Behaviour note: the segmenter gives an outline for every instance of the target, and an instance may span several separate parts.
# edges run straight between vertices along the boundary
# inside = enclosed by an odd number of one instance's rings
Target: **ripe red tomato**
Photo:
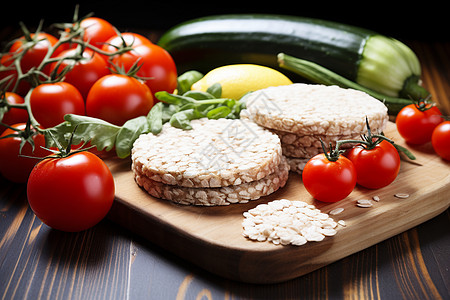
[[[323,202],[336,202],[341,200],[348,196],[353,190],[356,184],[356,170],[351,161],[344,156],[340,155],[336,161],[331,161],[323,153],[315,156],[308,161],[303,169],[302,176],[303,183],[307,191],[316,199]]]
[[[113,25],[107,21],[101,18],[95,17],[89,17],[81,21],[80,26],[85,29],[83,40],[88,42],[92,45],[96,47],[101,48],[104,42],[106,42],[110,37],[117,35]]]
[[[130,76],[118,74],[110,74],[99,79],[92,87],[86,100],[86,114],[89,116],[102,119],[116,125],[121,126],[128,120],[140,116],[147,115],[153,105],[153,97],[151,92],[146,84]]]
[[[400,157],[396,148],[388,141],[384,140],[377,144],[374,148],[370,149],[363,145],[358,145],[350,149],[345,155],[352,162],[355,167],[357,175],[357,183],[362,186],[371,189],[377,189],[388,185],[394,181],[397,176],[400,169]]]
[[[32,210],[41,221],[54,229],[70,232],[78,232],[94,226],[106,216],[114,200],[115,189],[113,177],[109,169],[103,161],[95,155],[89,152],[79,152],[62,158],[48,158],[41,161],[35,166],[30,175],[27,186],[28,201]]]
[[[450,161],[450,121],[445,121],[437,125],[432,134],[432,144],[433,148],[438,155],[444,159]]]
[[[41,147],[45,147],[45,137],[41,134],[34,133],[32,139],[34,142],[34,151],[31,144],[27,142],[24,145],[20,153],[20,146],[22,139],[19,137],[9,137],[0,139],[0,172],[7,180],[18,183],[24,183],[26,182],[31,171],[38,160],[30,157],[34,157],[41,158],[46,156],[50,153]],[[1,138],[11,134],[15,134],[19,132],[8,128],[2,133]],[[23,130],[27,127],[25,123],[18,123],[11,126],[19,130]]]
[[[106,43],[102,46],[102,50],[107,52],[112,53],[116,52],[118,47],[127,46],[136,46],[148,44],[153,44],[149,39],[139,34],[132,32],[123,32],[125,33],[120,33],[120,36],[116,34],[112,37],[106,41]],[[125,45],[124,44],[125,41]]]
[[[12,125],[18,123],[26,123],[28,119],[28,114],[26,110],[25,109],[17,108],[10,108],[4,115],[2,120],[0,121],[3,123],[8,125]],[[15,93],[8,92],[4,93],[6,101],[10,104],[23,104],[24,102],[24,98],[19,95]],[[0,126],[0,134],[7,128],[1,125]]]
[[[30,99],[30,104],[31,110],[36,121],[40,124],[42,128],[49,128],[57,125],[64,121],[64,114],[72,114],[85,115],[85,106],[84,101],[79,91],[72,85],[66,82],[58,82],[54,83],[42,84],[38,86],[31,92]]]
[[[92,85],[100,78],[111,73],[108,68],[107,62],[103,59],[101,55],[89,49],[85,49],[82,54],[82,59],[76,61],[72,59],[61,60],[61,63],[52,63],[50,71],[52,72],[58,67],[57,72],[60,73],[65,67],[71,67],[70,71],[65,74],[64,82],[67,82],[76,87],[81,94],[84,100],[85,100]],[[77,49],[70,49],[62,52],[57,56],[58,58],[69,57],[73,57],[77,54]]]
[[[45,32],[41,32],[37,34],[30,34],[30,38],[35,43],[25,52],[20,61],[20,67],[23,74],[27,73],[32,68],[40,65],[50,48],[56,44],[58,40],[53,36]],[[27,46],[30,42],[23,36],[15,41],[11,46],[9,50],[10,53],[2,57],[2,64],[6,67],[10,67],[14,66],[14,60],[12,56],[14,54],[21,53]],[[29,83],[25,81],[21,81],[17,93],[23,96],[27,93],[30,87]],[[1,77],[3,78],[10,75],[13,75],[11,88],[15,83],[17,79],[17,70],[9,70],[2,73]],[[56,56],[63,50],[62,46],[55,49],[52,57]],[[49,66],[47,65],[42,69],[42,73],[49,74]]]
[[[0,73],[0,80],[5,80],[8,76],[7,84],[5,90],[12,91],[17,81],[17,72],[14,66],[14,59],[13,54],[8,53],[1,56],[0,63],[3,69]],[[21,96],[25,96],[29,90],[30,86],[29,82],[22,80],[18,85],[15,92]]]
[[[177,83],[177,72],[175,62],[168,52],[160,46],[153,44],[143,44],[139,45],[134,45],[132,50],[120,55],[114,56],[111,60],[112,64],[119,67],[123,67],[127,73],[139,58],[140,68],[136,74],[139,77],[144,78],[146,83],[154,95],[157,91],[166,91],[171,93],[176,89]]]
[[[401,109],[396,118],[396,124],[399,134],[404,138],[407,143],[419,145],[420,144],[424,144],[431,141],[431,136],[434,129],[437,125],[443,121],[441,111],[435,106],[431,107],[428,103],[425,111],[419,110],[415,104],[410,104]]]

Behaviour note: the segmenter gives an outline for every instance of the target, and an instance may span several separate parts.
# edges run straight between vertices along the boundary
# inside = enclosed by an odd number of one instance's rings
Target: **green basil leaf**
[[[201,79],[204,75],[198,71],[192,70],[184,73],[177,78],[177,88],[178,94],[182,95],[191,89],[191,86],[196,82]]]
[[[150,111],[147,116],[147,119],[149,127],[150,132],[154,134],[158,134],[162,130],[163,120],[163,108],[164,104],[163,102],[159,102],[154,105]]]
[[[119,130],[117,133],[115,145],[116,153],[119,158],[125,158],[131,154],[131,150],[135,141],[140,135],[149,131],[149,124],[146,116],[142,116],[132,119],[128,120]]]
[[[221,98],[222,94],[222,87],[220,83],[216,83],[209,87],[208,86],[207,92],[212,95],[216,98]]]
[[[211,94],[207,92],[199,91],[189,91],[185,93],[184,92],[183,96],[192,98],[196,100],[202,100],[215,99],[215,97]]]
[[[231,109],[227,106],[220,106],[218,107],[213,109],[208,112],[206,116],[210,119],[216,119],[228,117],[227,116],[231,113]]]
[[[117,134],[121,127],[110,123],[100,119],[90,117],[71,114],[67,114],[64,118],[66,122],[64,122],[52,128],[46,129],[47,132],[51,132],[54,138],[58,140],[63,147],[67,146],[69,137],[73,132],[73,145],[77,145],[83,142],[89,142],[100,151],[104,150],[109,151],[114,147]],[[45,134],[46,137],[47,147],[52,147],[56,146],[50,135]]]
[[[173,114],[174,114],[179,111],[179,107],[175,105],[169,104],[165,104],[165,102],[162,108],[162,120],[163,124],[169,121]]]

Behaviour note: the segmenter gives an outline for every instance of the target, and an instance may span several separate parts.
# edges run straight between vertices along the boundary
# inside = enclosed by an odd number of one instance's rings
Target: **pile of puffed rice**
[[[337,232],[336,228],[338,224],[327,214],[322,212],[314,206],[302,201],[292,201],[285,199],[271,201],[266,204],[260,204],[253,208],[243,213],[244,219],[242,223],[244,236],[249,239],[262,242],[267,241],[277,245],[292,245],[299,246],[311,241],[322,241],[325,237],[335,235]]]

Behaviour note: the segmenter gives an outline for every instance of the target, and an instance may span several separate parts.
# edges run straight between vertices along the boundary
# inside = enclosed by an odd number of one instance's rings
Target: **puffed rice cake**
[[[367,134],[366,117],[368,118],[369,125],[373,133],[381,133],[388,123],[388,111],[383,103],[367,94],[357,90],[314,84],[296,83],[288,86],[273,87],[256,91],[246,97],[247,108],[241,114],[241,118],[251,120],[275,133],[280,137],[283,155],[291,159],[307,159],[324,152],[320,141],[321,139],[327,148],[330,143],[334,146],[336,141],[347,139],[359,139],[362,134]],[[345,144],[341,148],[349,148],[351,144]]]
[[[139,174],[153,181],[165,184],[186,187],[222,187],[260,180],[275,171],[281,162],[282,154],[280,139],[277,135],[249,120],[240,120],[222,119],[214,120],[204,118],[190,121],[193,129],[185,130],[173,127],[168,123],[164,124],[162,132],[154,136],[152,133],[141,135],[134,143],[131,156],[134,170]]]
[[[360,134],[367,133],[366,122],[367,116],[370,128],[375,131],[382,131],[388,123],[388,112],[386,107],[382,102],[359,90],[341,88],[337,86],[330,86],[315,84],[296,83],[289,85],[262,89],[251,93],[245,99],[247,112],[251,120],[264,127],[303,136],[308,135],[317,135],[336,136]]]
[[[135,179],[138,185],[145,189],[151,195],[157,198],[168,200],[180,204],[186,205],[209,206],[228,205],[234,203],[246,203],[252,200],[256,200],[261,197],[269,195],[286,185],[289,173],[289,165],[283,156],[279,165],[273,173],[269,174],[263,178],[250,182],[242,183],[238,185],[233,185],[222,187],[207,188],[185,187],[166,184],[152,180],[144,175],[140,174],[137,170],[133,170],[135,174]]]

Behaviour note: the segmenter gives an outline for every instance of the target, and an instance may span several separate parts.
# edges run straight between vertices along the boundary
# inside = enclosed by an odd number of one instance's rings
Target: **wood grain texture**
[[[0,177],[0,299],[201,299],[409,299],[450,299],[450,213],[448,209],[434,218],[402,233],[303,276],[282,283],[261,285],[244,283],[216,276],[168,252],[161,247],[107,220],[82,233],[72,234],[54,231],[36,219],[26,203],[25,186],[12,184]],[[432,91],[436,91],[433,96],[450,101],[449,61],[450,43],[428,43],[410,42],[424,66],[424,83]]]

